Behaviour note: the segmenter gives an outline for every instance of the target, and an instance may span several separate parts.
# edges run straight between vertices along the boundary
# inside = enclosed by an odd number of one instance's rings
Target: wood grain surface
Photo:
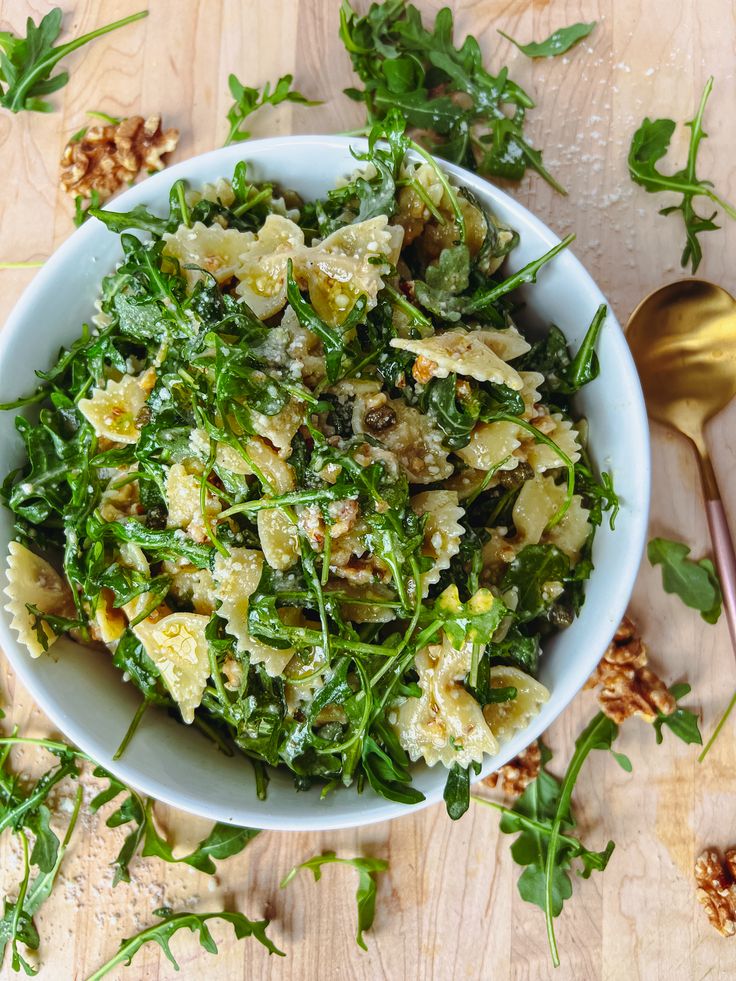
[[[122,836],[85,817],[65,862],[60,884],[40,915],[42,979],[82,979],[114,952],[120,940],[151,922],[153,908],[235,909],[272,919],[271,935],[289,956],[281,960],[215,926],[220,955],[212,958],[182,933],[173,942],[183,970],[178,976],[157,948],[146,949],[114,977],[140,979],[334,979],[557,979],[674,981],[736,977],[736,941],[720,939],[696,904],[692,870],[695,855],[706,843],[727,846],[736,842],[733,726],[726,731],[705,765],[698,766],[694,750],[669,737],[659,748],[648,725],[634,720],[624,726],[618,748],[632,757],[634,774],[624,774],[607,754],[593,754],[584,771],[575,797],[582,834],[594,846],[613,838],[618,845],[606,873],[575,882],[575,893],[557,923],[563,966],[552,971],[541,912],[519,900],[508,838],[499,835],[495,813],[475,807],[455,825],[439,806],[363,831],[322,834],[262,834],[241,855],[222,863],[216,879],[151,859],[136,861],[134,883],[111,889],[111,862]],[[736,199],[736,129],[733,125],[735,20],[731,0],[533,0],[454,0],[458,31],[475,33],[492,69],[508,62],[512,76],[533,93],[539,105],[530,115],[530,130],[549,167],[570,192],[564,199],[533,175],[512,192],[559,234],[576,232],[575,251],[599,283],[622,323],[648,290],[680,276],[681,227],[655,213],[663,203],[629,182],[625,159],[632,133],[645,115],[689,119],[709,73],[716,76],[699,168],[727,198]],[[257,118],[253,134],[339,131],[360,124],[360,110],[340,93],[351,81],[350,63],[337,37],[339,0],[150,0],[150,17],[68,57],[71,83],[51,99],[59,110],[49,115],[0,113],[0,262],[44,259],[73,232],[71,203],[58,186],[58,158],[65,142],[91,108],[118,115],[159,113],[183,133],[175,160],[217,147],[226,136],[227,74],[234,70],[246,84],[260,84],[290,70],[300,90],[326,101],[319,109],[283,107]],[[650,645],[654,664],[668,681],[688,679],[709,732],[736,680],[725,623],[711,627],[662,591],[658,573],[643,564],[631,605]],[[685,539],[699,556],[708,548],[694,459],[682,440],[654,430],[652,533]],[[277,883],[292,865],[324,849],[389,858],[390,870],[380,878],[375,926],[365,954],[355,946],[355,876],[349,868],[329,867],[318,885],[304,874],[282,893]],[[523,40],[541,39],[556,27],[578,20],[598,20],[593,35],[565,57],[531,63],[495,32],[498,27]],[[65,30],[75,35],[144,7],[143,0],[63,0]],[[736,415],[731,412],[711,426],[711,448],[732,520],[736,521]],[[702,275],[735,289],[736,222],[704,237]],[[6,727],[16,722],[26,734],[48,734],[49,726],[5,666]],[[583,692],[547,735],[561,766],[596,703]],[[20,29],[28,13],[38,17],[49,9],[41,0],[4,0],[0,5],[0,29]],[[34,271],[0,271],[0,323],[33,279]],[[6,889],[15,888],[19,857],[5,837],[0,850]],[[196,837],[202,825],[170,813],[161,816],[174,835]],[[678,164],[683,163],[686,132],[679,128],[674,149]],[[419,2],[429,15],[441,4]],[[28,752],[17,762],[32,765]]]

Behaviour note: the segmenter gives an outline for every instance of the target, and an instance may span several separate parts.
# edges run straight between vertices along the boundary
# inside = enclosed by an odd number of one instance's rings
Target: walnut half
[[[123,119],[119,123],[97,124],[89,127],[80,139],[69,141],[62,152],[60,181],[68,193],[89,198],[95,190],[103,202],[122,186],[134,180],[141,169],[160,170],[164,167],[162,156],[174,150],[178,142],[180,132],[176,129],[161,130],[161,116],[155,115],[147,118],[133,116]]]
[[[500,789],[510,797],[519,797],[533,780],[538,776],[541,765],[541,753],[539,744],[536,740],[523,752],[482,781],[487,786]]]
[[[587,689],[600,685],[600,690],[597,695],[601,710],[616,723],[620,724],[634,714],[638,714],[648,722],[653,722],[659,714],[670,715],[676,709],[676,701],[660,678],[652,671],[647,668],[647,649],[630,618],[624,617],[600,663],[585,685]]]
[[[736,849],[726,850],[724,862],[715,849],[705,849],[695,862],[695,877],[697,885],[697,900],[704,908],[709,920],[715,929],[724,936],[733,936],[736,930]]]

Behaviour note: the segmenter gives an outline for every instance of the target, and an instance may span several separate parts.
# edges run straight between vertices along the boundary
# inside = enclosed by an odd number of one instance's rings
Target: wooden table
[[[696,903],[692,871],[695,854],[708,843],[726,847],[736,842],[733,726],[726,731],[705,765],[698,766],[695,752],[669,736],[659,748],[648,725],[632,719],[622,730],[618,748],[633,759],[634,774],[624,774],[607,754],[595,754],[586,766],[576,795],[581,831],[590,843],[618,842],[607,872],[577,883],[557,926],[564,966],[551,970],[541,912],[519,900],[508,837],[498,835],[496,815],[476,807],[453,825],[440,805],[364,831],[322,834],[262,834],[239,856],[222,863],[216,879],[154,860],[137,861],[134,884],[111,889],[108,864],[120,845],[120,834],[86,818],[65,863],[62,882],[38,918],[42,939],[42,979],[83,978],[114,952],[120,940],[151,921],[154,907],[218,909],[225,905],[272,919],[271,933],[289,957],[269,959],[258,945],[214,927],[221,954],[212,958],[182,933],[174,941],[184,971],[178,976],[157,948],[144,950],[120,977],[238,979],[473,979],[574,978],[580,981],[727,978],[736,975],[736,942],[719,938]],[[667,0],[576,0],[552,3],[517,0],[455,0],[458,31],[475,33],[492,68],[508,62],[513,77],[532,91],[540,107],[530,115],[530,129],[549,167],[570,191],[563,199],[533,175],[513,192],[559,234],[577,233],[576,250],[624,322],[638,300],[653,288],[678,276],[683,233],[677,220],[656,215],[663,202],[630,183],[625,161],[631,134],[645,115],[690,119],[708,74],[716,75],[700,167],[726,197],[736,198],[733,56],[736,28],[729,0],[677,4]],[[58,110],[52,115],[0,113],[0,171],[3,175],[0,261],[42,260],[73,231],[70,202],[58,186],[58,159],[65,141],[92,108],[118,115],[159,113],[183,132],[176,160],[219,146],[226,134],[227,76],[231,70],[252,85],[291,71],[301,91],[326,100],[320,109],[282,108],[258,117],[253,135],[344,130],[359,124],[359,110],[339,93],[352,80],[348,59],[337,37],[338,0],[157,0],[147,20],[112,35],[67,59],[72,83],[52,99]],[[652,661],[668,681],[688,679],[709,732],[734,686],[734,666],[724,622],[712,628],[661,589],[659,575],[644,563],[631,606],[651,647]],[[701,555],[708,543],[693,457],[683,441],[655,430],[652,532],[686,540]],[[304,875],[282,894],[277,881],[293,864],[330,847],[347,856],[361,853],[389,858],[390,870],[380,880],[375,926],[364,954],[354,944],[354,873],[330,867],[319,885]],[[578,20],[599,20],[595,33],[565,58],[531,63],[495,33],[498,27],[523,40],[544,38],[553,28]],[[62,0],[66,29],[76,35],[145,6],[140,0]],[[701,274],[734,289],[736,226],[734,222],[705,238]],[[590,693],[582,693],[547,736],[561,765],[596,705]],[[712,426],[711,445],[726,499],[736,491],[734,413]],[[50,729],[6,667],[5,701],[24,732],[38,735]],[[0,4],[0,27],[21,28],[27,14],[40,15],[49,8],[39,0],[7,0]],[[1,271],[0,312],[5,316],[34,277],[32,271]],[[16,855],[4,841],[1,858],[9,889],[17,879]],[[674,146],[678,166],[684,161],[685,131],[679,128]],[[430,14],[440,3],[422,2]]]

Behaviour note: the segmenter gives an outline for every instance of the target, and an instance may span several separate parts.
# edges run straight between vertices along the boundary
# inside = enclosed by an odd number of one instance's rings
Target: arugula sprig
[[[518,882],[519,892],[523,899],[540,907],[544,912],[552,960],[555,967],[560,964],[553,919],[560,915],[565,901],[572,896],[572,881],[569,874],[575,861],[580,861],[579,875],[587,879],[593,871],[604,871],[615,847],[612,840],[600,851],[590,850],[572,834],[575,824],[572,809],[572,793],[585,760],[593,750],[611,751],[621,766],[628,771],[632,768],[629,759],[613,751],[612,746],[618,734],[618,726],[599,712],[576,740],[574,753],[561,782],[543,767],[551,758],[551,752],[541,743],[543,768],[511,809],[484,798],[473,796],[473,800],[502,812],[500,831],[509,834],[520,834],[510,849],[514,860],[525,868]]]
[[[323,104],[318,100],[311,100],[296,89],[292,89],[293,76],[289,74],[280,77],[272,89],[270,83],[266,82],[262,89],[246,86],[232,72],[228,79],[228,85],[234,101],[226,115],[230,126],[224,145],[249,139],[251,133],[243,128],[246,119],[265,105],[276,106],[286,101],[311,106]]]
[[[52,77],[52,73],[58,63],[70,53],[101,36],[148,16],[147,10],[130,15],[61,45],[54,46],[60,34],[63,13],[61,8],[54,8],[37,24],[29,17],[27,21],[26,38],[19,38],[9,32],[0,32],[0,105],[15,113],[25,110],[43,112],[52,111],[53,107],[44,97],[64,87],[69,81],[68,71],[62,71]]]
[[[39,950],[40,939],[33,917],[50,894],[78,817],[81,800],[81,787],[77,791],[74,808],[61,843],[50,825],[51,817],[48,801],[51,790],[68,777],[77,778],[76,754],[63,744],[53,744],[52,752],[59,761],[34,782],[24,786],[18,776],[9,770],[9,757],[12,746],[21,740],[15,734],[0,741],[0,832],[9,829],[20,838],[23,858],[23,874],[15,901],[5,898],[0,927],[0,966],[3,961],[7,945],[11,945],[11,966],[14,971],[24,970],[29,976],[38,973],[19,952],[19,943],[32,950]],[[34,865],[38,870],[37,875],[31,880],[31,870]],[[32,849],[29,845],[29,834],[33,841]]]
[[[204,839],[200,841],[191,853],[177,858],[168,842],[157,832],[153,817],[153,802],[151,798],[144,799],[135,791],[118,780],[101,767],[95,767],[94,776],[109,781],[108,787],[97,795],[90,803],[91,813],[96,813],[106,804],[125,794],[123,801],[107,818],[106,825],[112,828],[130,825],[132,826],[113,864],[115,871],[113,885],[130,881],[129,864],[138,853],[143,857],[157,857],[170,864],[182,863],[207,874],[214,875],[217,870],[215,862],[239,853],[258,834],[258,830],[218,822]]]
[[[531,42],[523,44],[515,40],[503,31],[499,30],[498,33],[513,44],[524,54],[530,58],[554,57],[564,54],[590,34],[596,26],[596,22],[585,23],[579,22],[569,26],[557,29],[547,38],[541,42]]]
[[[535,105],[531,97],[509,77],[507,67],[494,76],[485,69],[478,41],[469,35],[459,47],[455,45],[453,17],[449,7],[438,11],[432,31],[425,28],[418,8],[401,0],[388,0],[373,4],[361,18],[348,0],[344,0],[340,12],[340,36],[364,88],[347,88],[346,95],[365,105],[369,125],[384,118],[393,107],[404,115],[409,126],[424,134],[423,141],[431,152],[484,174],[519,180],[530,167],[561,193],[566,193],[542,164],[542,154],[523,136],[526,111]]]
[[[647,553],[651,565],[660,565],[662,570],[662,582],[665,592],[676,594],[686,606],[699,611],[706,623],[715,624],[720,617],[722,606],[722,597],[719,579],[711,560],[706,558],[695,561],[689,558],[690,548],[683,543],[658,537],[648,542]]]
[[[698,153],[701,143],[707,136],[703,128],[703,120],[706,104],[713,87],[713,76],[707,79],[695,117],[685,124],[691,129],[686,166],[670,175],[662,173],[656,165],[667,153],[676,125],[673,120],[665,118],[652,120],[646,117],[632,138],[628,158],[630,178],[651,193],[670,192],[683,195],[680,203],[662,208],[659,213],[665,215],[680,213],[685,228],[686,242],[681,258],[681,266],[686,266],[690,261],[692,273],[696,272],[702,259],[702,249],[698,236],[703,232],[716,230],[719,226],[715,224],[716,210],[706,217],[695,210],[694,202],[697,197],[705,197],[718,206],[731,218],[736,218],[736,209],[717,194],[711,181],[698,178],[696,170]]]
[[[368,950],[362,933],[372,926],[374,918],[377,887],[376,874],[388,868],[388,862],[381,859],[360,857],[347,859],[337,857],[335,852],[328,851],[293,867],[280,883],[282,890],[290,883],[301,869],[309,870],[313,873],[315,881],[319,881],[323,866],[327,864],[338,864],[351,866],[358,872],[359,880],[356,896],[358,919],[356,942],[363,950]]]
[[[167,958],[178,972],[179,966],[170,947],[171,937],[180,930],[187,928],[193,933],[198,933],[199,944],[209,953],[218,954],[218,948],[207,925],[208,921],[219,920],[232,924],[237,940],[253,937],[268,950],[269,954],[286,956],[266,935],[269,920],[252,921],[242,913],[225,911],[200,913],[188,912],[173,912],[169,907],[162,907],[154,911],[153,915],[159,917],[160,921],[144,929],[134,936],[123,940],[117,953],[88,977],[85,981],[99,981],[120,965],[130,966],[133,956],[147,943],[155,943],[160,946]]]

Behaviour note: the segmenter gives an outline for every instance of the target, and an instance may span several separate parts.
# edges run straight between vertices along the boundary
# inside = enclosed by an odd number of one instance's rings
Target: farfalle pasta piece
[[[261,438],[270,442],[277,450],[282,459],[288,459],[292,451],[291,442],[305,420],[306,410],[305,404],[295,399],[291,399],[284,408],[274,415],[266,415],[251,409],[250,412],[253,425]]]
[[[517,533],[517,543],[522,547],[528,544],[536,544],[542,541],[555,545],[568,555],[572,562],[577,562],[581,550],[590,533],[589,512],[583,507],[581,495],[573,495],[569,506],[562,519],[549,530],[547,526],[564,502],[566,495],[566,484],[556,484],[552,477],[537,474],[533,479],[524,483],[513,508],[513,518]]]
[[[150,658],[156,666],[167,689],[179,707],[183,721],[188,724],[193,723],[195,709],[200,705],[210,672],[208,648],[205,632],[210,617],[193,613],[172,613],[159,619],[148,618],[132,628]]]
[[[4,608],[11,615],[10,628],[17,632],[19,641],[26,647],[33,658],[38,657],[46,651],[34,625],[34,618],[25,604],[34,605],[40,611],[50,615],[74,617],[74,604],[71,591],[67,583],[48,562],[18,542],[12,540],[9,544],[6,571],[7,583],[3,591],[8,598]],[[46,648],[50,647],[58,637],[46,621],[41,621],[40,628],[46,639]]]
[[[166,498],[168,510],[167,529],[179,528],[185,530],[192,539],[201,543],[209,539],[205,520],[212,522],[222,509],[221,501],[207,489],[205,496],[205,509],[203,513],[200,501],[200,477],[188,471],[184,464],[173,464],[168,471],[166,481]]]
[[[515,326],[511,325],[507,328],[502,330],[480,329],[474,332],[474,336],[483,341],[485,345],[491,348],[498,357],[505,361],[510,361],[526,353],[531,350],[531,346],[528,342],[519,332]]]
[[[257,519],[257,527],[259,539],[265,560],[271,568],[281,571],[285,571],[293,566],[299,557],[300,552],[298,531],[296,526],[284,512],[278,509],[263,509],[258,512]]]
[[[165,244],[163,253],[177,260],[182,274],[191,288],[209,272],[219,284],[227,283],[240,267],[241,262],[240,257],[255,239],[253,233],[224,228],[217,223],[207,226],[200,222],[196,222],[190,227],[183,224],[178,227],[175,233],[167,233],[163,236]],[[192,266],[198,268],[186,268]]]
[[[110,589],[102,588],[98,597],[94,611],[92,631],[94,636],[113,650],[127,628],[128,622],[124,612],[114,607],[114,594]]]
[[[138,420],[155,380],[155,375],[150,369],[137,378],[126,374],[118,381],[109,379],[104,389],[96,388],[92,390],[91,397],[82,399],[78,403],[78,409],[92,426],[97,436],[101,436],[118,443],[133,444],[137,442],[140,436]]]
[[[217,612],[225,620],[227,633],[234,638],[239,649],[249,654],[252,663],[263,663],[268,674],[274,677],[280,675],[294,654],[294,650],[274,648],[252,637],[248,628],[248,616],[249,598],[258,588],[263,568],[264,559],[261,552],[243,548],[231,548],[229,558],[218,554],[215,558],[213,572],[215,583],[215,596],[221,602]]]
[[[384,284],[383,278],[398,259],[403,237],[403,230],[397,226],[389,226],[387,217],[383,215],[365,221],[347,225],[331,234],[320,243],[305,251],[302,256],[303,268],[311,301],[316,311],[325,322],[334,326],[341,324],[361,294],[366,296],[369,311],[375,306],[377,295]],[[378,263],[381,256],[387,257],[387,264]]]
[[[296,485],[294,470],[274,449],[258,437],[248,437],[242,443],[243,455],[233,446],[224,442],[216,442],[215,467],[220,467],[232,473],[244,475],[256,475],[256,469],[263,475],[275,494],[282,494],[294,489]],[[190,435],[189,443],[194,453],[203,460],[210,453],[210,443],[205,430],[195,429]]]
[[[483,716],[499,744],[506,742],[517,732],[527,727],[549,698],[549,692],[544,685],[516,667],[508,666],[493,666],[490,675],[490,684],[492,688],[514,687],[517,692],[516,698],[506,701],[490,703],[483,707]]]
[[[441,434],[429,416],[408,405],[402,399],[387,399],[382,392],[375,400],[356,398],[352,420],[354,432],[358,434],[368,433],[395,457],[411,483],[425,484],[448,478],[454,469],[448,460],[448,450],[444,448]]]
[[[392,338],[390,342],[392,347],[410,352],[433,363],[432,373],[434,377],[446,377],[451,373],[472,377],[477,381],[501,384],[517,391],[521,390],[523,384],[518,372],[497,355],[490,344],[485,342],[478,331],[449,330],[444,333],[421,339]]]
[[[164,572],[168,572],[171,576],[169,592],[179,603],[186,603],[191,605],[195,613],[209,615],[214,612],[216,601],[212,574],[208,568],[200,569],[193,566],[180,567],[173,563],[164,563]]]
[[[539,388],[544,382],[544,375],[538,372],[520,371],[519,374],[523,384],[520,394],[524,403],[524,411],[521,417],[527,421],[534,419],[540,412],[539,405],[541,398]]]
[[[581,456],[577,430],[575,429],[571,420],[563,418],[562,413],[553,413],[537,418],[534,423],[536,428],[554,442],[572,463],[576,463]],[[552,447],[544,443],[533,441],[526,449],[527,462],[539,473],[558,468],[565,465],[559,453]]]
[[[464,768],[472,762],[482,762],[484,754],[494,755],[498,749],[498,742],[486,721],[480,705],[464,687],[463,682],[470,668],[473,644],[467,644],[457,651],[443,633],[442,642],[422,648],[416,655],[415,664],[422,693],[421,698],[409,698],[400,706],[391,720],[401,744],[413,761],[423,758],[430,767],[439,762],[449,768],[455,763]]]
[[[236,293],[251,309],[259,319],[264,320],[276,315],[286,305],[286,282],[288,259],[292,259],[296,276],[302,268],[302,263],[298,261],[305,249],[303,232],[296,223],[280,215],[270,214],[257,234],[243,249],[235,274],[238,281]]]
[[[212,182],[207,182],[198,190],[192,189],[188,189],[185,195],[188,206],[193,207],[202,200],[221,204],[226,207],[232,206],[235,201],[235,193],[230,180],[226,178],[221,177]]]
[[[459,505],[457,492],[448,490],[425,491],[409,499],[412,510],[419,515],[427,515],[422,552],[424,556],[431,558],[433,562],[432,568],[422,575],[422,595],[426,596],[429,586],[439,581],[442,571],[448,569],[452,558],[459,552],[461,539],[466,529],[458,522],[465,512]]]
[[[520,463],[516,452],[521,445],[522,430],[517,424],[504,421],[488,423],[479,423],[473,430],[468,444],[455,452],[469,467],[485,472],[496,467],[501,470],[512,470]]]

